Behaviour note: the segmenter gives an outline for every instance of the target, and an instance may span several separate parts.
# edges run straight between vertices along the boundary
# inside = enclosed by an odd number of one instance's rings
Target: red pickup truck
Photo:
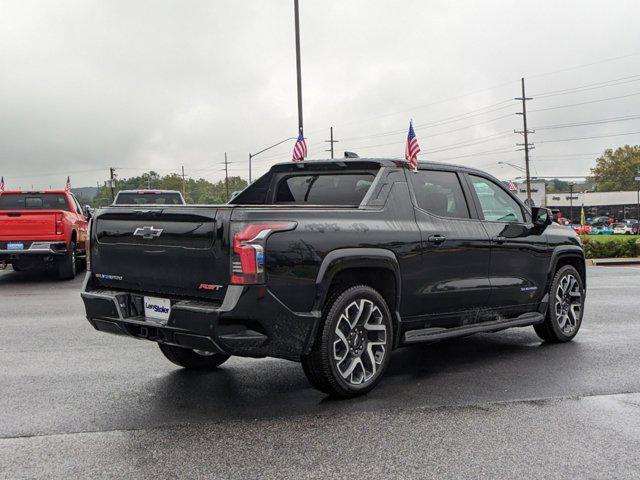
[[[0,191],[0,265],[12,264],[14,270],[18,271],[48,266],[57,268],[59,279],[73,279],[86,260],[86,243],[88,227],[88,212],[84,212],[76,198],[72,193],[62,190],[53,191]]]

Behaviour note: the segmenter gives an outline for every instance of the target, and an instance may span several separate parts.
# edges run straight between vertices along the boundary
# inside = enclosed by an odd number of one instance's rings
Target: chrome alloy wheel
[[[349,304],[343,311],[335,327],[335,339],[333,343],[333,358],[335,362],[336,369],[345,381],[353,385],[361,385],[374,377],[386,354],[387,334],[387,327],[384,323],[384,317],[382,312],[372,301],[365,299],[359,299]]]
[[[576,327],[580,318],[582,307],[582,294],[579,282],[572,274],[568,274],[560,279],[556,292],[555,312],[559,328],[565,334],[571,334]]]

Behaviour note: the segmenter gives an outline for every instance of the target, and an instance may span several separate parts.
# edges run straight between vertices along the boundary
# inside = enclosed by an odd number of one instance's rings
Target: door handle
[[[428,242],[438,244],[443,243],[446,239],[446,237],[441,235],[432,235],[428,237]]]
[[[507,239],[503,236],[495,236],[497,237],[493,237],[492,240],[494,243],[501,244],[505,242],[506,240]]]

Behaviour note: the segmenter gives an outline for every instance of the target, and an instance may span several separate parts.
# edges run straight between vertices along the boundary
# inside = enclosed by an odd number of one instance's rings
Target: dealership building
[[[563,217],[570,218],[573,209],[573,220],[579,223],[581,207],[585,207],[585,218],[589,219],[599,216],[611,217],[617,220],[626,219],[640,219],[640,191],[593,192],[589,191],[585,192],[561,193],[546,193],[545,184],[537,181],[531,183],[531,189],[532,205],[537,206],[543,206],[548,208],[560,210]],[[525,182],[516,183],[518,196],[521,200],[526,201],[527,195]]]

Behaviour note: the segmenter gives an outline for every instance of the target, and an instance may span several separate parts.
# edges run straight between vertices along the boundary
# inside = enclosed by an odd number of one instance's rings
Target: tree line
[[[220,204],[228,201],[226,184],[224,180],[213,183],[205,179],[185,178],[184,183],[184,197],[188,204]],[[121,190],[155,189],[160,190],[174,190],[183,191],[183,178],[175,173],[162,176],[156,172],[150,171],[138,176],[116,179],[115,184],[115,193]],[[99,187],[96,195],[93,199],[79,198],[82,205],[86,204],[96,207],[109,205],[112,201],[112,194],[110,186],[106,184]],[[247,185],[247,181],[238,176],[228,177],[228,190],[230,195],[233,191],[243,190]]]
[[[627,191],[639,189],[640,182],[635,181],[635,177],[640,176],[640,145],[631,146],[626,145],[615,149],[607,149],[596,160],[596,164],[591,170],[592,175],[583,182],[578,182],[582,188],[599,191]],[[228,201],[224,180],[213,183],[205,179],[186,178],[184,182],[184,195],[187,202],[193,204],[219,204]],[[176,173],[162,176],[151,170],[139,176],[117,179],[115,191],[143,189],[183,190],[183,178]],[[108,205],[112,202],[111,189],[107,184],[99,187],[96,196],[92,199],[80,198],[81,203],[96,207]],[[551,179],[546,182],[547,193],[568,192],[570,188],[569,182],[559,179]],[[244,189],[248,185],[246,180],[238,176],[229,177],[229,193]]]

